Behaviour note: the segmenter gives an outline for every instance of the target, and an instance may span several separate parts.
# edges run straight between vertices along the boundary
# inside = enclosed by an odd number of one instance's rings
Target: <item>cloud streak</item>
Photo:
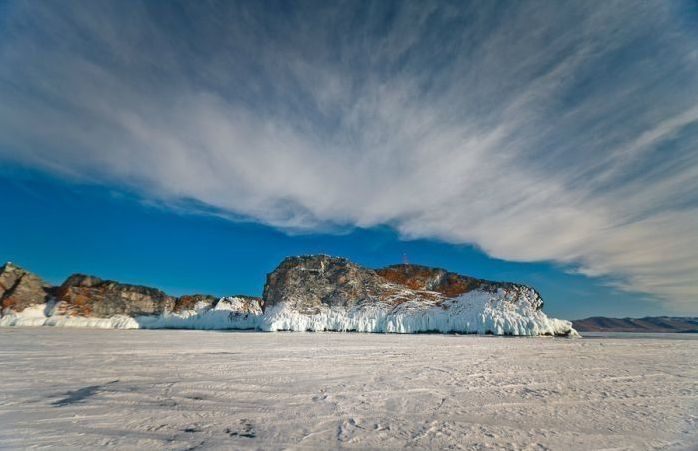
[[[9,3],[0,34],[0,158],[81,180],[126,186],[162,203],[194,200],[222,212],[289,230],[314,231],[337,227],[390,225],[407,238],[427,238],[477,245],[494,257],[519,261],[555,261],[588,275],[611,277],[620,288],[654,295],[679,311],[697,312],[698,287],[698,53],[694,45],[696,37],[679,2],[515,3],[364,3],[312,4],[194,3],[149,5],[100,1],[63,4]]]

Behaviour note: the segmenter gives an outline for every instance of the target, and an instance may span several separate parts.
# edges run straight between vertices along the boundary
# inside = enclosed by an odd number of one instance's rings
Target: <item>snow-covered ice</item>
[[[223,298],[211,309],[203,303],[192,310],[176,313],[131,318],[122,315],[103,319],[64,316],[58,313],[62,310],[53,304],[30,307],[19,313],[7,312],[0,320],[0,326],[40,326],[113,328],[239,330],[255,329],[265,331],[346,331],[386,333],[451,332],[509,335],[558,335],[575,334],[569,321],[550,318],[542,311],[537,308],[539,300],[535,291],[531,289],[516,293],[516,300],[503,290],[492,292],[476,290],[444,301],[425,298],[415,300],[362,303],[350,309],[342,306],[324,307],[316,314],[303,314],[290,308],[285,304],[274,306],[263,313],[261,309],[250,311],[249,304],[236,297]]]
[[[426,448],[499,449],[694,449],[698,439],[698,336],[670,335],[651,338],[589,338],[579,339],[484,337],[479,336],[312,333],[211,332],[188,330],[107,330],[21,327],[0,329],[0,449],[54,446],[64,449],[110,447],[125,449],[240,449]]]

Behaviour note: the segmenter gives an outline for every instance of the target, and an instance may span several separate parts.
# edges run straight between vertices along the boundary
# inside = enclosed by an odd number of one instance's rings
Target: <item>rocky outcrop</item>
[[[479,279],[451,272],[444,269],[410,264],[398,264],[376,270],[376,273],[392,283],[402,285],[414,290],[425,290],[438,292],[447,297],[455,297],[474,290],[479,290],[495,292],[499,289],[514,289],[518,285],[508,282],[496,282]],[[540,306],[542,309],[542,300]]]
[[[198,294],[192,295],[184,295],[176,299],[173,310],[175,312],[179,312],[196,309],[205,306],[211,308],[218,302],[218,298],[210,295]]]
[[[80,274],[73,274],[56,291],[56,300],[60,303],[61,313],[80,316],[108,317],[115,315],[123,315],[132,316],[160,314],[166,311],[172,311],[175,306],[175,299],[161,291],[153,288],[119,283],[114,281],[104,280],[97,277]]]
[[[264,291],[265,313],[259,326],[264,330],[282,330],[388,332],[401,333],[434,332],[487,333],[502,335],[575,335],[570,322],[547,317],[541,310],[543,303],[540,296],[533,288],[518,284],[491,282],[451,273],[443,269],[412,265],[398,265],[376,270],[362,267],[343,258],[317,255],[287,258],[268,276]]]
[[[452,273],[440,268],[404,264],[391,266],[375,270],[363,267],[343,258],[324,255],[287,257],[273,272],[267,275],[263,298],[266,306],[278,305],[283,303],[296,310],[308,314],[318,313],[323,306],[339,306],[352,308],[357,305],[375,302],[398,304],[407,300],[425,300],[438,304],[446,299],[456,297],[475,290],[486,291],[492,293],[502,290],[515,294],[520,288],[532,290],[528,287],[507,282],[493,282]],[[536,309],[542,308],[543,304],[541,297],[536,293]]]
[[[187,295],[176,298],[154,288],[126,284],[81,274],[72,275],[59,287],[53,289],[35,276],[7,265],[0,275],[0,282],[4,281],[0,299],[8,302],[0,322],[0,326],[43,325],[63,327],[233,329],[312,331],[344,331],[401,333],[432,332],[489,333],[501,335],[567,335],[575,333],[569,322],[546,317],[542,310],[541,296],[532,288],[520,284],[491,282],[449,272],[443,269],[414,265],[397,265],[375,270],[358,265],[344,258],[321,255],[287,257],[267,278],[262,299],[249,296],[218,298],[206,295]]]
[[[317,314],[323,306],[351,308],[368,302],[387,301],[404,289],[391,283],[373,270],[362,267],[344,258],[317,255],[286,258],[272,273],[268,274],[263,294],[265,308],[283,304],[303,314]]]
[[[46,315],[67,318],[109,318],[117,316],[126,316],[130,318],[164,315],[208,310],[233,311],[242,314],[262,315],[262,298],[241,295],[233,297],[221,298],[203,294],[185,295],[178,297],[171,296],[157,289],[143,286],[127,284],[83,274],[72,274],[59,287],[53,287],[34,274],[8,262],[0,270],[0,300],[2,307],[2,314],[19,314],[29,307],[36,306],[45,306],[35,312],[31,312],[32,324],[37,322],[41,316]]]
[[[144,286],[125,284],[96,277],[79,274],[73,274],[61,286],[56,289],[57,313],[64,315],[90,317],[100,317],[104,318],[116,315],[124,315],[133,317],[177,313],[208,308],[213,308],[220,302],[228,302],[226,298],[220,299],[214,296],[202,294],[186,295],[179,297],[170,296],[160,290]],[[261,311],[261,299],[248,296],[236,296],[241,309],[245,311]]]
[[[36,275],[18,266],[8,262],[0,268],[0,293],[1,311],[11,310],[16,312],[20,312],[30,306],[45,303],[52,296],[52,289],[46,282]]]

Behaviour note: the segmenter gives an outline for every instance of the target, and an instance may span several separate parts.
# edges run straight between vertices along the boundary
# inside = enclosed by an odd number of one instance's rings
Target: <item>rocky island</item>
[[[395,265],[373,270],[359,265],[344,258],[321,255],[287,257],[267,278],[262,298],[241,295],[221,298],[200,294],[175,297],[153,288],[119,283],[81,274],[70,275],[61,286],[51,286],[36,275],[11,263],[6,263],[0,270],[0,300],[2,308],[1,326],[45,326],[119,328],[246,329],[266,331],[342,331],[396,333],[470,333],[504,335],[539,335],[562,336],[577,335],[570,322],[547,317],[543,311],[543,300],[536,290],[528,286],[506,282],[492,282],[420,265]]]

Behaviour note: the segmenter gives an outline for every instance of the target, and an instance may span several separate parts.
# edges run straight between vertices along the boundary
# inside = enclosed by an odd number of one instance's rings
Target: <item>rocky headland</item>
[[[267,276],[262,298],[241,295],[222,298],[201,294],[174,297],[154,288],[126,284],[81,274],[70,275],[60,286],[52,286],[33,273],[7,262],[0,270],[0,300],[2,308],[1,326],[36,326],[40,325],[74,327],[228,329],[254,329],[268,331],[345,331],[406,333],[429,332],[510,335],[551,335],[564,336],[576,334],[570,322],[549,318],[542,312],[543,302],[539,292],[528,286],[506,282],[492,282],[420,265],[395,265],[375,270],[358,265],[344,258],[321,255],[288,257]]]

